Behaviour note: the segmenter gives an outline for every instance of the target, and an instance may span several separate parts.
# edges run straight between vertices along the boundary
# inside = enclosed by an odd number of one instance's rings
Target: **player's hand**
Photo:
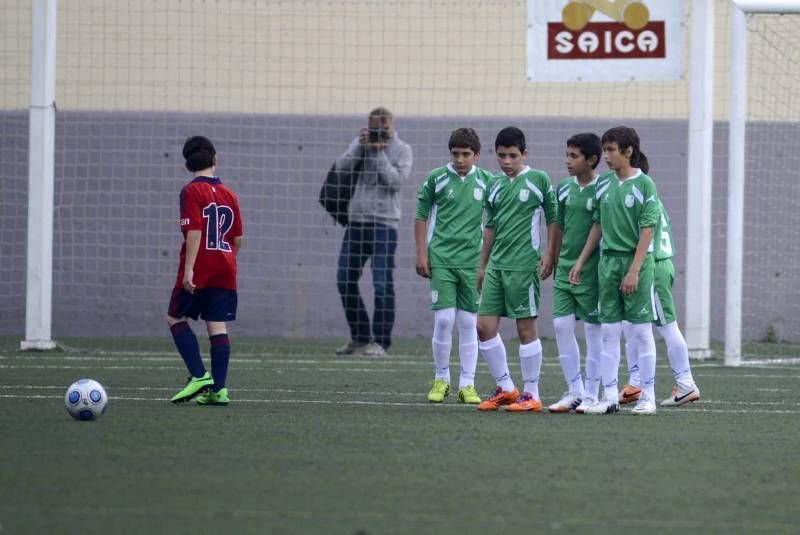
[[[552,274],[554,266],[553,263],[552,258],[549,254],[545,254],[540,260],[539,265],[540,272],[540,276],[541,280],[545,280]]]
[[[621,284],[619,288],[623,295],[630,295],[636,292],[638,287],[638,271],[629,271],[623,279]]]
[[[479,294],[482,292],[482,287],[484,279],[485,274],[485,270],[479,270],[477,276],[476,283],[477,281],[476,287]]]
[[[193,270],[185,270],[183,282],[183,288],[189,293],[193,293],[196,288],[195,284],[193,282]]]
[[[429,259],[427,254],[418,254],[416,260],[416,271],[419,276],[426,278],[431,278],[431,269]]]
[[[581,283],[580,277],[582,270],[582,265],[579,261],[574,264],[569,273],[568,278],[570,283],[574,285],[580,285]]]

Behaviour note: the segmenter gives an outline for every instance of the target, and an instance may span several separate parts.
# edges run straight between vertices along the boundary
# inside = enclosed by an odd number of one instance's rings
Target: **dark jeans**
[[[337,283],[342,303],[350,329],[351,340],[365,344],[371,340],[386,348],[390,346],[395,313],[395,298],[393,282],[393,273],[397,243],[397,230],[386,225],[375,223],[352,223],[346,228],[338,262]],[[369,316],[360,294],[358,282],[365,264],[370,257],[374,291],[374,315],[371,331]]]

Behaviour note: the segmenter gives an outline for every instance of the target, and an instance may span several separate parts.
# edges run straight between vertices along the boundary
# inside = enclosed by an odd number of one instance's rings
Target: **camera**
[[[368,128],[368,141],[371,143],[376,143],[387,140],[389,138],[388,133],[385,129],[379,128]]]

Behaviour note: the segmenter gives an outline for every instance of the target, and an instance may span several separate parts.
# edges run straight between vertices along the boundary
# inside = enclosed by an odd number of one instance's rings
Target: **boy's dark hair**
[[[214,165],[214,157],[216,154],[216,150],[213,144],[208,138],[201,136],[194,136],[187,139],[184,145],[182,153],[186,161],[184,166],[191,172],[195,172],[209,168]]]
[[[517,147],[521,153],[524,153],[526,149],[526,143],[524,133],[517,127],[510,126],[501,130],[497,135],[495,142],[495,149],[500,146],[509,147]]]
[[[448,148],[451,150],[454,148],[469,148],[475,153],[480,153],[481,146],[479,137],[476,131],[471,128],[466,127],[464,128],[458,128],[451,133],[448,144]]]
[[[566,143],[567,147],[575,147],[579,149],[581,153],[587,161],[593,156],[597,157],[595,162],[592,166],[592,168],[596,168],[600,161],[602,154],[602,146],[600,138],[595,133],[579,133],[569,138]]]
[[[631,166],[638,168],[645,174],[649,171],[649,163],[647,158],[640,148],[640,139],[637,132],[632,128],[624,126],[619,126],[610,129],[605,132],[602,137],[602,143],[605,144],[611,142],[617,143],[620,151],[624,151],[630,147],[633,149],[630,159]]]

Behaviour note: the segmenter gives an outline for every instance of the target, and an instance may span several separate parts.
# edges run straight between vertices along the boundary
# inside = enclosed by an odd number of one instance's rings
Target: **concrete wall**
[[[316,203],[319,187],[331,162],[343,150],[365,120],[361,117],[327,116],[60,112],[57,119],[54,275],[54,335],[150,335],[163,333],[163,316],[175,275],[180,237],[177,222],[177,194],[187,178],[179,151],[187,135],[202,133],[216,141],[220,155],[220,175],[240,194],[245,222],[246,242],[241,258],[240,318],[235,331],[246,334],[308,336],[345,335],[346,328],[335,285],[335,266],[342,233]],[[781,337],[795,339],[800,331],[800,311],[795,296],[800,274],[795,268],[800,258],[793,236],[798,224],[797,155],[789,148],[800,143],[799,125],[771,123],[751,126],[748,145],[747,256],[745,260],[745,338],[762,338],[770,324]],[[495,133],[511,121],[502,119],[400,117],[396,120],[399,133],[415,150],[413,177],[402,191],[403,211],[396,275],[398,335],[429,335],[431,316],[427,309],[427,284],[414,273],[413,220],[416,187],[428,169],[445,163],[448,132],[457,126],[470,125],[479,130],[485,147],[482,162],[489,169],[498,170],[491,151]],[[27,118],[20,112],[0,114],[2,262],[0,266],[0,334],[24,332],[24,280],[27,189]],[[639,131],[662,197],[672,216],[678,274],[675,289],[680,316],[684,309],[685,205],[693,186],[685,174],[686,124],[682,121],[628,121]],[[618,121],[535,118],[513,121],[528,134],[531,165],[546,170],[555,182],[564,176],[563,142],[570,134],[588,130],[600,132]],[[712,337],[723,338],[724,315],[726,132],[719,125],[716,132],[712,296]],[[543,284],[542,333],[550,336],[551,282]],[[363,286],[369,296],[368,271]]]

